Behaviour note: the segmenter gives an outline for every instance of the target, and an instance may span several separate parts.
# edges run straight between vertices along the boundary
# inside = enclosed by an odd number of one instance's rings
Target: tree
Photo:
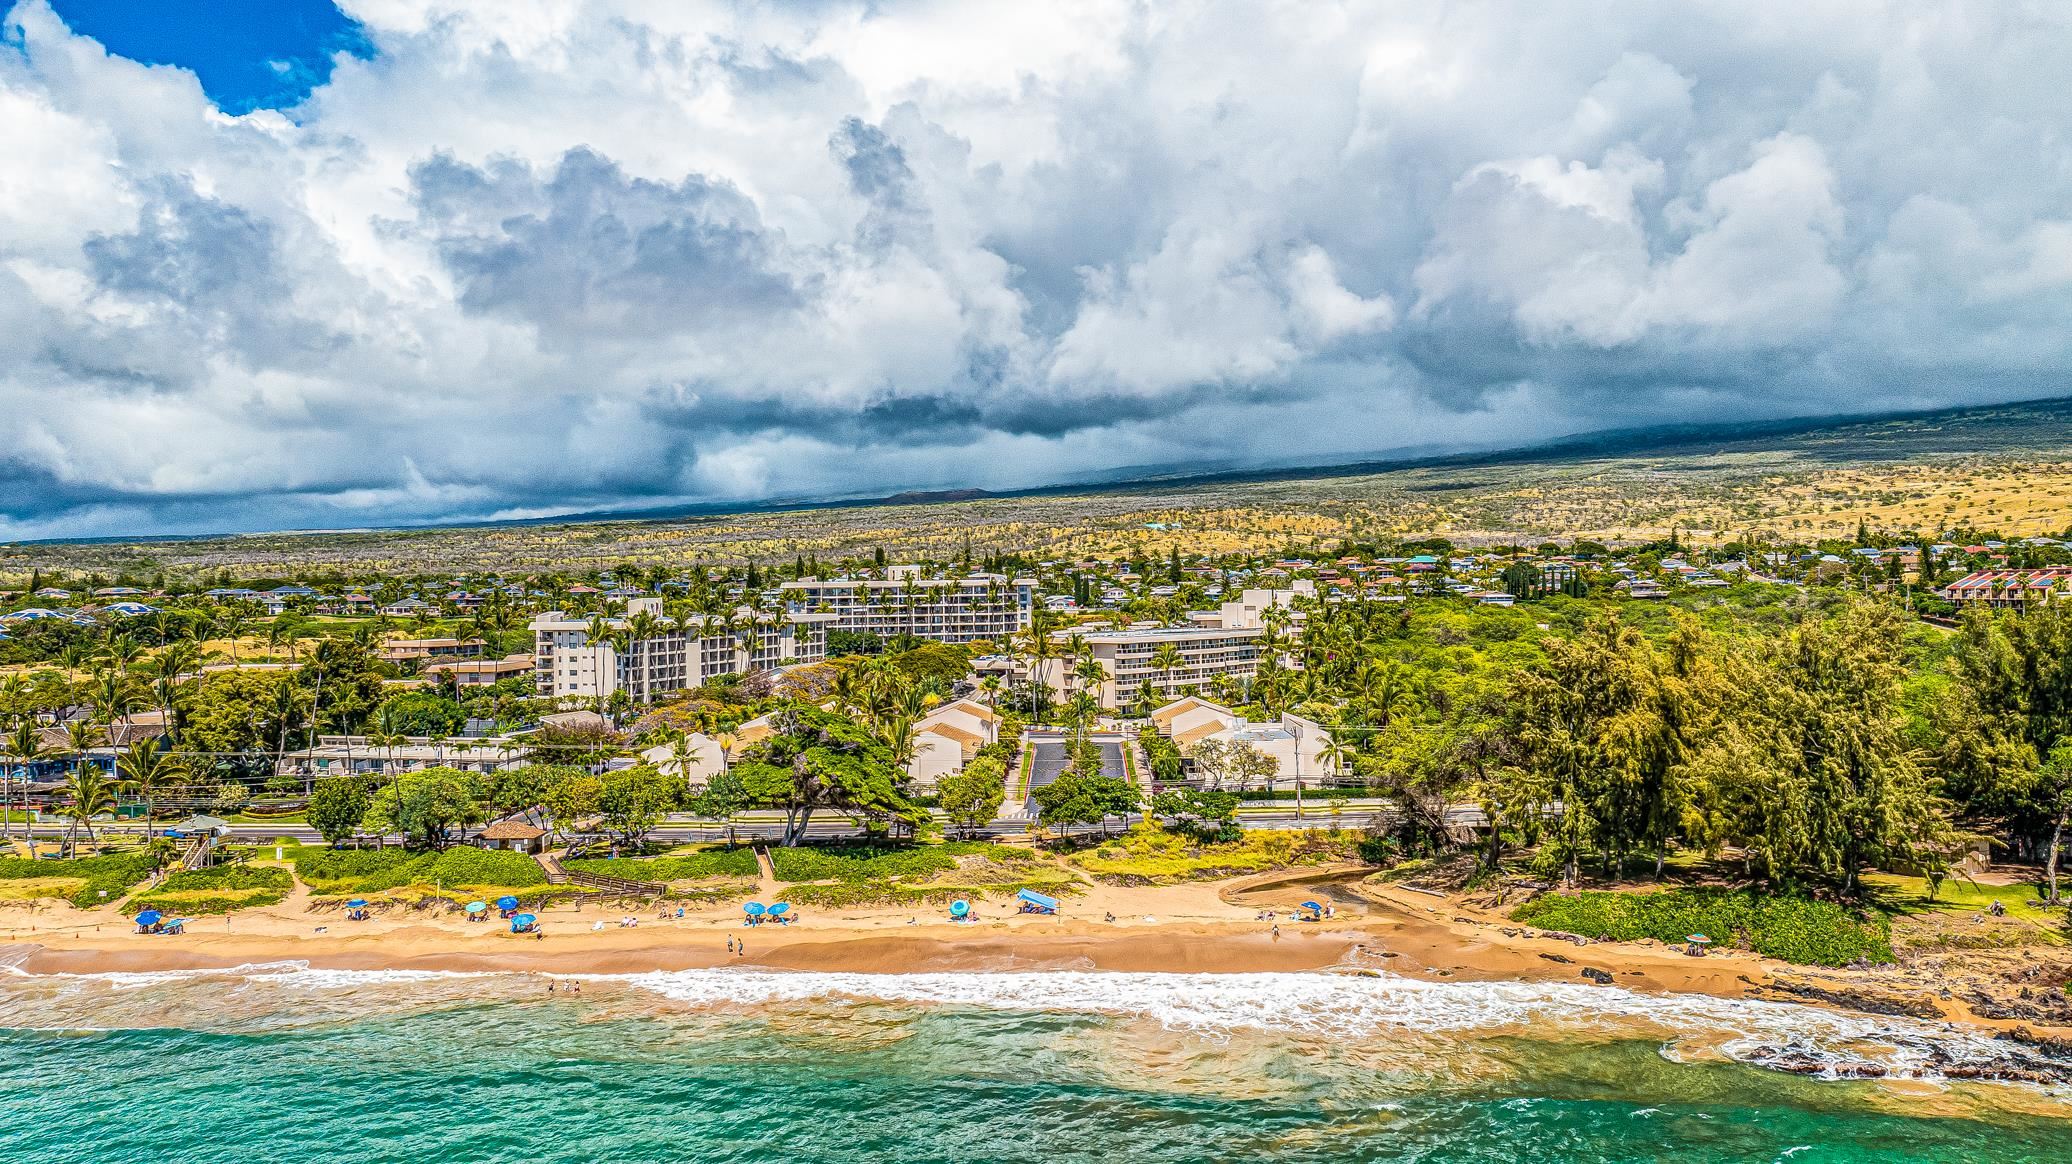
[[[93,816],[115,812],[117,805],[115,785],[99,769],[86,765],[74,767],[64,786],[64,794],[69,802],[64,811],[69,821],[64,846],[69,850],[74,844],[77,831],[83,830],[88,841],[93,839],[91,824]]]
[[[604,774],[600,779],[598,809],[603,827],[628,847],[639,845],[669,811],[676,806],[683,787],[679,779],[662,773],[653,765],[644,763]]]
[[[2055,810],[2046,864],[2046,871],[2048,884],[2046,902],[2051,905],[2059,904],[2058,867],[2062,839],[2068,816],[2072,814],[2072,740],[2066,740],[2053,747],[2039,771],[2038,782],[2043,792],[2037,799],[2053,806]]]
[[[51,754],[50,748],[43,744],[41,734],[34,720],[24,714],[16,723],[6,739],[6,753],[12,762],[15,777],[22,785],[25,811],[28,803],[28,785],[34,765]],[[11,835],[11,795],[0,797],[0,837]],[[25,836],[27,827],[25,818]]]
[[[355,776],[330,777],[317,782],[311,794],[306,812],[308,823],[315,828],[326,842],[335,847],[357,834],[370,806],[370,794],[366,780]]]
[[[1236,794],[1202,789],[1178,789],[1158,794],[1151,799],[1150,808],[1152,814],[1162,819],[1170,830],[1190,834],[1204,840],[1220,837],[1235,825],[1236,812],[1240,799]]]
[[[730,840],[732,836],[732,817],[753,804],[754,800],[741,778],[730,770],[722,770],[709,778],[705,785],[687,800],[686,809],[699,818],[728,824]]]
[[[377,836],[395,832],[403,835],[407,848],[444,850],[451,842],[451,831],[485,820],[485,805],[479,776],[449,767],[440,766],[392,775],[390,787],[373,796],[361,828]]]
[[[156,799],[167,786],[184,781],[190,775],[181,757],[161,751],[155,739],[132,743],[120,753],[117,762],[117,774],[122,791],[144,802],[147,840],[151,833]]]
[[[1069,768],[1054,780],[1035,789],[1030,795],[1039,807],[1039,818],[1044,824],[1064,828],[1076,825],[1102,825],[1112,816],[1126,816],[1138,807],[1141,798],[1135,786],[1123,779],[1094,772],[1084,773],[1074,768]]]
[[[997,815],[1005,800],[1005,763],[996,757],[982,755],[973,758],[961,771],[945,777],[938,785],[938,804],[955,828],[970,834],[992,821]]]
[[[396,725],[404,735],[426,737],[448,736],[458,732],[466,722],[466,714],[457,703],[441,695],[426,691],[409,691],[390,696],[379,705],[376,715],[392,715]]]
[[[596,815],[600,811],[603,783],[599,777],[572,768],[569,774],[554,782],[547,790],[542,798],[542,803],[557,829],[567,832],[577,822]]]
[[[783,845],[794,848],[804,838],[812,816],[822,809],[842,812],[863,823],[917,827],[927,822],[927,813],[904,795],[889,751],[862,726],[849,719],[808,705],[792,704],[771,715],[776,734],[754,745],[737,770],[746,789],[758,802],[781,807],[787,813]]]
[[[1250,744],[1240,740],[1226,741],[1210,738],[1193,745],[1186,754],[1204,780],[1206,787],[1219,790],[1228,782],[1243,791],[1258,782],[1270,782],[1278,774],[1278,762]]]

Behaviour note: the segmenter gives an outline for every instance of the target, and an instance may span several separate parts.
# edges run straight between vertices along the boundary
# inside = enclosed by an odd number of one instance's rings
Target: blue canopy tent
[[[527,913],[514,916],[511,920],[511,933],[522,933],[529,932],[537,927],[537,920],[535,915]]]
[[[1059,903],[1057,899],[1028,889],[1022,889],[1017,896],[1021,903],[1020,912],[1050,914],[1055,915],[1058,911]]]

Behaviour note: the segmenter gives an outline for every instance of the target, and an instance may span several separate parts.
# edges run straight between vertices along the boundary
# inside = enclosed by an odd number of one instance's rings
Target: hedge
[[[1874,910],[1858,915],[1834,903],[1798,896],[1757,894],[1746,890],[1687,888],[1648,893],[1588,892],[1544,895],[1516,909],[1513,919],[1540,928],[1624,941],[1648,938],[1675,943],[1696,932],[1721,942],[1794,963],[1837,966],[1859,961],[1893,962],[1889,915]]]
[[[293,864],[306,882],[323,883],[328,892],[370,893],[412,885],[469,886],[524,888],[547,884],[545,872],[531,856],[517,852],[457,846],[438,853],[415,853],[404,850],[339,850],[305,849],[297,852]]]
[[[84,879],[86,883],[66,898],[77,908],[91,908],[118,897],[148,876],[158,866],[158,857],[148,852],[137,852],[68,859],[48,859],[0,858],[0,879],[19,879],[59,877]]]
[[[567,870],[653,882],[666,882],[724,876],[757,878],[760,871],[753,850],[745,848],[714,849],[646,858],[588,858],[567,860],[562,863]]]
[[[770,851],[777,879],[789,882],[832,881],[858,883],[941,874],[957,868],[957,857],[978,856],[1004,864],[1026,864],[1033,859],[1026,850],[984,842],[952,842],[938,845],[895,848],[856,846],[836,848],[781,848]]]
[[[199,870],[184,870],[170,874],[156,886],[131,898],[124,906],[124,911],[133,914],[149,907],[182,914],[207,914],[228,912],[233,909],[269,906],[284,900],[293,885],[293,878],[287,870],[268,866],[223,865]]]

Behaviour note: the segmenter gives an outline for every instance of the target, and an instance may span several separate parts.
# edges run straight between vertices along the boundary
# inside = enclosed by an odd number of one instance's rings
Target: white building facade
[[[1032,578],[1012,578],[996,574],[976,574],[959,578],[922,578],[917,566],[892,567],[886,580],[834,580],[804,579],[782,583],[779,588],[788,607],[795,612],[819,612],[833,615],[832,630],[871,634],[888,639],[902,635],[950,643],[1005,639],[1031,625],[1036,581]]]
[[[818,662],[825,658],[825,635],[833,617],[810,614],[745,616],[730,622],[692,615],[680,622],[662,621],[659,633],[623,644],[624,652],[609,639],[592,641],[590,620],[549,610],[529,624],[535,635],[534,670],[539,696],[554,698],[608,698],[622,690],[636,703],[649,703],[659,698],[696,687],[721,676],[775,670]],[[628,613],[660,613],[660,599],[633,599]],[[629,626],[626,618],[606,620],[613,633]]]

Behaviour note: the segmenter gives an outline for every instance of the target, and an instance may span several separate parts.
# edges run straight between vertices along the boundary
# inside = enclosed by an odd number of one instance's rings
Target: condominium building
[[[1977,571],[1950,583],[1937,592],[1941,597],[1960,604],[1980,604],[1996,607],[2023,607],[2043,604],[2072,591],[2072,567],[2048,567],[2034,569]]]
[[[1036,581],[1032,578],[1012,578],[996,574],[975,574],[958,578],[923,578],[919,567],[901,566],[889,568],[887,579],[835,580],[804,579],[780,584],[786,605],[795,612],[821,612],[833,615],[832,629],[891,638],[902,635],[951,643],[1004,639],[1030,625]]]
[[[593,642],[589,619],[549,610],[529,623],[535,635],[534,672],[542,698],[607,698],[623,690],[638,704],[699,686],[721,676],[778,669],[822,661],[825,657],[825,633],[835,616],[822,614],[761,615],[727,620],[698,615],[661,623],[658,633],[616,645],[609,637]],[[660,599],[636,598],[628,602],[627,616],[643,612],[660,616]],[[613,634],[627,630],[629,618],[613,618],[606,621]]]
[[[1201,687],[1222,676],[1248,680],[1256,676],[1265,630],[1257,626],[1225,627],[1194,625],[1169,627],[1148,627],[1083,634],[1088,657],[1100,665],[1105,677],[1096,686],[1082,687],[1073,660],[1047,659],[1038,671],[1044,681],[1061,694],[1088,689],[1095,693],[1102,708],[1113,709],[1131,704],[1137,697],[1139,689],[1149,682],[1167,694]],[[1155,660],[1175,663],[1168,669],[1161,668]],[[1160,648],[1173,647],[1176,659]]]

